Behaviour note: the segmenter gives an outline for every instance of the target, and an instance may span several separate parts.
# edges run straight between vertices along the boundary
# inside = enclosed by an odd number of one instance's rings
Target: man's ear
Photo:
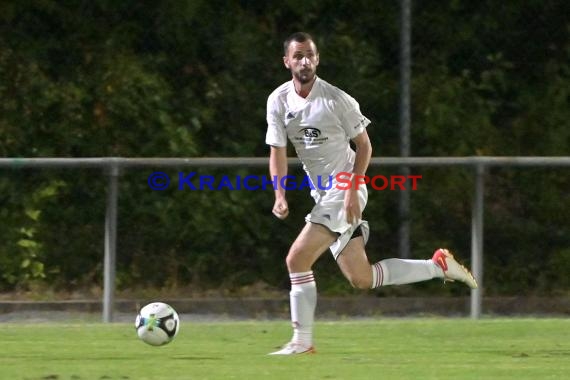
[[[284,56],[283,59],[284,66],[288,69],[290,69],[289,61],[287,56]]]

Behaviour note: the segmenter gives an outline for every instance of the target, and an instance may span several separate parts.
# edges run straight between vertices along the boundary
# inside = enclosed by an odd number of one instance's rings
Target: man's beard
[[[307,84],[313,81],[313,80],[315,76],[315,72],[313,71],[306,71],[308,72],[304,72],[294,73],[295,78],[302,84]]]

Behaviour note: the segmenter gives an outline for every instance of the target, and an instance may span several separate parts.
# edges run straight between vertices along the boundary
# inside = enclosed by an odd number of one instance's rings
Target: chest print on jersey
[[[312,125],[319,122],[310,115],[310,105],[306,105],[306,108],[295,110],[288,110],[285,114],[285,118],[284,122],[290,139],[294,144],[299,144],[308,147],[316,147],[324,144],[329,138],[323,130]]]
[[[295,142],[302,144],[306,146],[318,146],[324,144],[328,140],[328,136],[323,136],[322,132],[320,129],[313,127],[302,127],[297,131],[296,135],[292,137]]]

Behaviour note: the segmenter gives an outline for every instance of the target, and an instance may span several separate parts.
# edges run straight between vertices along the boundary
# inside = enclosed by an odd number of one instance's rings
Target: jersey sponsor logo
[[[291,137],[291,140],[296,144],[301,144],[307,147],[311,146],[311,147],[325,144],[329,138],[328,136],[322,136],[322,133],[320,129],[313,127],[306,127],[301,129],[300,129],[294,137]]]
[[[316,138],[320,136],[321,135],[321,131],[319,129],[311,127],[305,127],[307,128],[303,128],[298,132],[302,132],[304,135],[304,137],[311,138]]]

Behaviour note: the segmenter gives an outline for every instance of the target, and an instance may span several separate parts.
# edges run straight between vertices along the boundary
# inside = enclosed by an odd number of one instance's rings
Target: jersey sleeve
[[[358,135],[363,132],[366,127],[370,124],[370,120],[361,113],[359,104],[353,97],[343,92],[341,92],[337,100],[338,114],[341,124],[350,139],[354,138]]]
[[[267,121],[267,129],[265,142],[268,145],[279,147],[285,147],[287,144],[287,134],[283,119],[280,115],[283,113],[280,105],[277,98],[273,94],[269,96],[267,103],[267,113],[266,117]]]

